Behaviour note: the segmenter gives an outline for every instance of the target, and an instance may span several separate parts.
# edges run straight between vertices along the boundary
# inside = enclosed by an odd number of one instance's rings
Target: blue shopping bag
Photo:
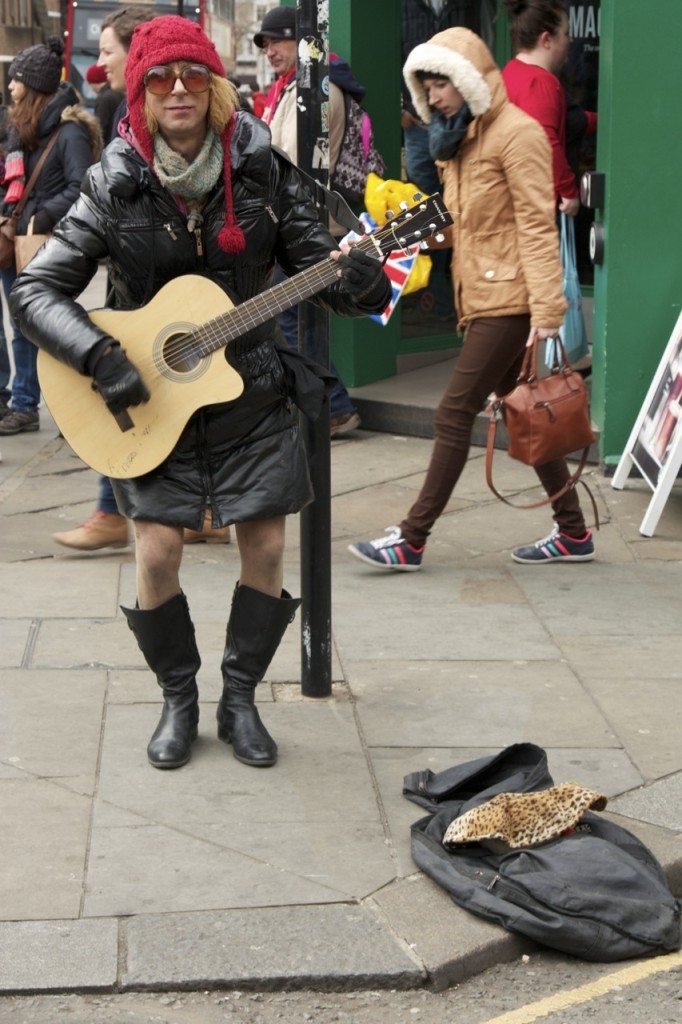
[[[561,213],[561,235],[560,248],[563,271],[563,289],[568,305],[564,321],[559,333],[569,362],[575,364],[589,353],[589,348],[582,306],[582,294],[577,272],[576,261],[575,232],[574,218]],[[552,367],[554,360],[554,340],[547,341],[545,356],[547,366]]]

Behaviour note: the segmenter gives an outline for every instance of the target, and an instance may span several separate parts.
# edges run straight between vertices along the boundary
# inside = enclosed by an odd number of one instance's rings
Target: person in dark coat
[[[153,11],[135,6],[115,9],[106,16],[102,23],[99,43],[100,51],[97,64],[89,69],[88,74],[100,71],[108,83],[112,93],[120,97],[117,107],[112,111],[108,131],[104,136],[104,145],[118,138],[118,125],[126,113],[125,84],[125,68],[133,33],[137,25],[153,17]],[[130,537],[128,523],[118,509],[112,485],[108,477],[102,475],[99,479],[99,486],[96,506],[84,522],[69,530],[54,533],[53,538],[57,543],[70,549],[93,552],[108,548],[121,548],[129,545]],[[112,302],[111,288],[107,287],[107,306]]]
[[[51,231],[79,194],[80,185],[86,170],[101,152],[101,135],[96,119],[82,108],[76,91],[65,82],[60,86],[63,49],[62,41],[54,36],[47,44],[37,44],[20,52],[8,68],[9,89],[13,102],[9,115],[10,125],[6,144],[3,213],[10,215],[22,197],[26,185],[51,137],[58,131],[58,136],[18,221],[16,234],[44,234]],[[38,406],[40,395],[36,366],[36,349],[16,328],[12,344],[15,368],[11,391],[11,409],[0,421],[0,436],[39,430]],[[4,292],[8,295],[16,276],[15,264],[0,272]]]
[[[80,373],[89,375],[112,413],[147,400],[146,381],[117,340],[96,327],[75,300],[94,274],[98,259],[107,258],[119,308],[144,306],[163,285],[185,274],[201,274],[220,286],[238,304],[267,289],[276,257],[290,275],[318,265],[333,254],[339,265],[338,278],[317,300],[341,315],[358,316],[384,309],[391,287],[380,263],[357,249],[342,256],[311,203],[295,168],[272,151],[267,126],[239,108],[235,89],[227,82],[218,52],[199,26],[174,15],[143,23],[135,30],[126,67],[128,114],[121,137],[106,147],[101,163],[87,174],[82,194],[44,249],[19,278],[12,296],[12,308],[29,338]],[[301,376],[323,386],[300,356],[275,347],[272,320],[230,343],[229,360],[244,380],[240,398],[198,410],[190,418],[170,455],[158,468],[138,478],[114,481],[119,508],[135,523],[138,603],[123,612],[164,694],[164,712],[147,750],[153,767],[176,768],[188,762],[199,718],[196,675],[200,662],[188,606],[179,581],[184,527],[199,529],[209,504],[216,527],[235,522],[242,569],[233,597],[222,664],[224,688],[218,708],[218,734],[242,763],[258,766],[274,765],[278,748],[260,719],[253,696],[300,602],[282,589],[285,517],[310,503],[312,494],[295,401],[304,402]]]
[[[94,113],[100,123],[103,139],[107,142],[113,137],[114,121],[115,116],[125,97],[123,92],[112,88],[108,82],[106,68],[96,63],[88,67],[85,77],[88,83],[96,95],[94,106]]]

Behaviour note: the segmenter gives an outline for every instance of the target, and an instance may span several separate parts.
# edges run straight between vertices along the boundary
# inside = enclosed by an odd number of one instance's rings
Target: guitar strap
[[[327,188],[296,165],[284,151],[273,144],[271,150],[297,170],[309,190],[314,203],[319,209],[326,208],[332,218],[342,226],[359,234],[364,234],[363,226],[340,194]]]

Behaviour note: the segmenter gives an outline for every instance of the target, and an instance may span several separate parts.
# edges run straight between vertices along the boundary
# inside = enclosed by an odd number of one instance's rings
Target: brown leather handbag
[[[516,386],[512,391],[492,403],[486,458],[486,481],[492,492],[505,503],[521,508],[536,508],[554,501],[576,485],[585,466],[590,446],[596,440],[590,421],[587,391],[583,378],[570,367],[561,339],[557,338],[554,347],[554,361],[548,377],[540,378],[537,371],[539,341],[535,338],[527,348]],[[508,432],[508,455],[530,466],[539,466],[583,449],[578,468],[561,490],[541,501],[526,505],[516,505],[497,492],[492,480],[492,464],[497,425],[502,418]],[[580,481],[590,494],[598,526],[598,515],[593,496],[584,481]]]

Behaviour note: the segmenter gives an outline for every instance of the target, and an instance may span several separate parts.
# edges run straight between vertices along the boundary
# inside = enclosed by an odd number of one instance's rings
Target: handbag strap
[[[598,509],[593,493],[585,481],[580,478],[586,464],[589,451],[589,445],[583,451],[577,469],[562,488],[554,494],[542,500],[525,505],[514,503],[499,493],[494,485],[492,477],[492,468],[497,428],[500,416],[498,401],[491,406],[491,417],[488,430],[486,452],[485,474],[488,487],[502,502],[514,508],[530,510],[538,508],[553,502],[567,493],[579,483],[584,487],[589,496],[594,514],[595,528],[599,530],[600,524]]]
[[[46,160],[58,137],[61,127],[60,125],[53,134],[48,141],[30,177],[21,197],[12,212],[11,217],[17,221],[21,215],[31,193],[44,167]]]

